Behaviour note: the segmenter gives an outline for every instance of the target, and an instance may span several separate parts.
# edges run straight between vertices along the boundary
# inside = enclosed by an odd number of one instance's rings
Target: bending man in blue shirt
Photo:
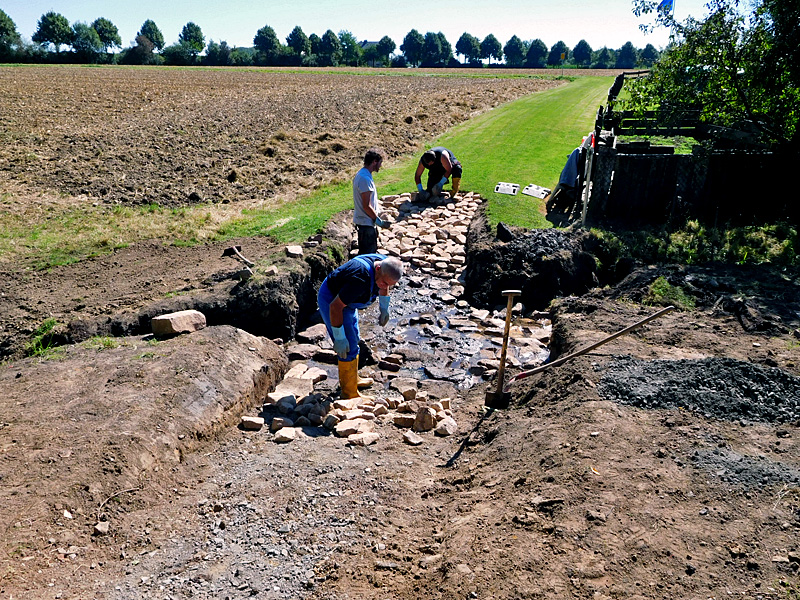
[[[361,379],[358,375],[359,331],[357,310],[369,307],[378,297],[380,305],[379,325],[384,326],[389,322],[390,289],[401,279],[404,269],[402,262],[397,258],[375,254],[359,255],[343,264],[326,277],[321,286],[318,295],[318,306],[339,359],[338,363],[341,398],[347,399],[360,397],[358,387],[367,387],[374,382],[369,378]]]

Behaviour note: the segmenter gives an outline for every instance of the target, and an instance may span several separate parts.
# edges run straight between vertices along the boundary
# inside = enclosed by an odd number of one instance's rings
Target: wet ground
[[[491,311],[471,308],[465,301],[443,301],[440,296],[457,292],[460,284],[435,277],[420,277],[410,268],[406,278],[391,292],[394,313],[401,312],[402,316],[392,318],[385,329],[377,324],[378,311],[375,307],[360,312],[359,326],[366,345],[363,374],[376,375],[388,384],[388,372],[382,372],[378,365],[382,358],[394,354],[404,357],[400,369],[391,373],[396,376],[449,381],[459,389],[464,390],[494,377],[499,366],[505,323],[505,310]],[[550,321],[545,315],[534,318],[513,315],[507,359],[508,366],[531,368],[544,362],[549,356]],[[307,364],[325,369],[334,380],[337,376],[335,366],[310,359]],[[320,342],[322,348],[332,348],[330,340]]]
[[[442,198],[424,202],[417,201],[415,193],[381,198],[383,212],[392,219],[392,226],[380,232],[379,252],[400,257],[406,265],[406,275],[392,291],[391,319],[385,329],[377,325],[377,305],[360,312],[359,323],[363,341],[367,344],[360,361],[367,371],[388,384],[388,375],[447,381],[464,390],[494,377],[499,367],[508,306],[499,305],[488,309],[473,308],[465,298],[466,235],[470,224],[482,211],[482,201],[479,196],[467,193],[452,199],[446,194]],[[513,326],[510,326],[506,364],[511,367],[533,368],[549,357],[550,322],[547,314],[527,310],[522,303],[512,300]],[[382,358],[395,354],[402,358],[399,370],[385,371],[381,367],[389,367]],[[309,365],[325,369],[336,380],[336,367],[312,360]],[[319,341],[325,349],[332,347],[328,339]]]

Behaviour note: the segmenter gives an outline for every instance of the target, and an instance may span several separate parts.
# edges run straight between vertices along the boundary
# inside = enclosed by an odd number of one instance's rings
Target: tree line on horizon
[[[272,27],[265,25],[255,33],[252,47],[230,47],[226,41],[206,43],[204,34],[198,24],[187,22],[174,45],[165,45],[163,34],[154,21],[149,19],[144,22],[131,46],[123,49],[118,29],[110,20],[100,17],[90,24],[82,22],[69,23],[66,17],[52,10],[42,15],[30,43],[23,41],[13,20],[0,8],[0,61],[38,63],[59,62],[155,65],[264,66],[325,66],[438,67],[468,67],[500,66],[514,68],[578,67],[599,69],[649,67],[659,60],[660,52],[651,44],[640,50],[629,41],[618,49],[603,48],[595,50],[583,39],[572,50],[561,40],[549,48],[541,39],[526,41],[515,35],[504,45],[491,33],[482,40],[466,32],[459,37],[454,49],[442,32],[422,34],[414,28],[405,36],[399,48],[391,37],[385,36],[376,42],[358,41],[350,31],[342,30],[337,34],[329,29],[321,37],[314,33],[307,36],[300,26],[295,27],[282,43]],[[62,52],[64,45],[71,50]]]

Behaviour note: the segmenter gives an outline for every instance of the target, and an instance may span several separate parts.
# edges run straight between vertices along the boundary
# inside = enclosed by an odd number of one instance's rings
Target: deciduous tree
[[[341,47],[341,62],[346,65],[351,66],[358,66],[362,60],[362,50],[358,41],[350,31],[341,30],[338,35]]]
[[[424,42],[421,65],[425,67],[433,67],[438,65],[442,51],[441,42],[439,36],[433,32],[427,32],[424,37]]]
[[[555,66],[560,65],[569,58],[569,49],[563,41],[559,41],[551,47],[548,58],[548,65]]]
[[[320,53],[320,48],[321,38],[315,33],[309,34],[310,50],[311,54],[315,55]]]
[[[466,32],[461,35],[461,36],[457,42],[455,48],[457,54],[461,54],[467,62],[473,63],[479,61],[481,53],[480,46],[480,41],[474,36]]]
[[[300,26],[295,26],[294,28],[286,39],[287,44],[297,56],[309,55],[311,51],[311,42]]]
[[[383,64],[383,60],[379,57],[376,44],[372,44],[362,48],[362,57],[363,63],[369,66],[374,67],[378,64]]]
[[[125,50],[121,53],[120,60],[122,64],[146,65],[155,64],[159,64],[162,60],[160,55],[154,53],[155,46],[149,37],[139,34],[136,38],[135,43],[132,47]]]
[[[255,49],[248,47],[235,47],[231,49],[230,60],[230,64],[236,66],[251,66],[255,64]]]
[[[254,38],[253,43],[257,50],[268,56],[273,55],[279,51],[281,45],[276,35],[274,29],[270,26],[266,25],[258,30]]]
[[[630,69],[634,68],[638,61],[638,53],[632,42],[628,41],[617,51],[616,68],[625,69]]]
[[[17,30],[17,27],[14,21],[0,8],[0,55],[10,51],[12,47],[21,43],[21,37]]]
[[[518,36],[514,35],[508,41],[503,48],[503,52],[506,58],[507,65],[511,67],[522,67],[528,49],[523,41]]]
[[[138,34],[136,35],[146,37],[152,44],[155,49],[162,50],[165,44],[163,34],[154,21],[148,19],[143,24]]]
[[[192,22],[188,22],[183,28],[178,39],[180,44],[184,44],[190,48],[193,52],[195,57],[205,48],[205,39],[201,29],[199,26]]]
[[[425,39],[416,29],[412,29],[405,37],[400,47],[400,50],[406,58],[407,62],[415,66],[419,65],[422,59],[425,43]]]
[[[203,64],[215,66],[225,66],[230,64],[231,50],[226,41],[218,43],[210,39],[206,49],[206,56],[204,57]]]
[[[503,54],[501,44],[493,34],[488,34],[481,43],[481,59],[489,59],[489,64],[491,64],[491,59],[494,58],[498,61],[502,60]]]
[[[76,54],[83,60],[90,62],[96,61],[98,56],[104,49],[103,44],[96,30],[86,23],[81,22],[77,22],[73,25],[72,46]]]
[[[630,85],[632,107],[639,109],[657,104],[665,111],[686,108],[700,110],[702,119],[721,125],[731,125],[746,121],[761,134],[763,141],[796,149],[800,140],[800,4],[795,0],[756,0],[751,7],[745,8],[735,0],[708,0],[708,16],[702,21],[690,17],[682,22],[676,21],[672,13],[658,10],[656,0],[634,0],[634,13],[640,16],[650,13],[656,14],[655,25],[668,27],[672,33],[672,43],[653,66],[649,76]]]
[[[340,63],[342,56],[342,49],[340,40],[334,32],[329,29],[322,35],[320,46],[320,55],[322,64],[326,66],[336,66]]]
[[[166,47],[162,50],[161,55],[166,65],[181,66],[190,66],[196,64],[197,55],[197,51],[187,43],[180,42]]]
[[[605,46],[597,52],[594,65],[594,68],[599,69],[605,69],[610,68],[613,63],[614,65],[615,58],[613,52]]]
[[[378,57],[386,63],[390,62],[390,56],[396,48],[395,42],[389,36],[383,36],[376,45],[376,52]]]
[[[38,22],[37,28],[32,37],[32,41],[41,44],[53,43],[57,54],[60,52],[60,45],[70,45],[73,40],[73,31],[67,19],[62,15],[53,11],[50,11],[42,16]]]
[[[581,39],[572,50],[572,55],[575,63],[580,66],[581,65],[586,66],[591,62],[593,50],[586,40]]]
[[[660,53],[652,44],[648,43],[642,51],[640,55],[640,60],[645,66],[650,67],[659,59]]]
[[[101,17],[97,19],[92,23],[91,27],[96,31],[103,46],[103,51],[107,52],[109,47],[121,47],[122,41],[117,28],[110,20]]]
[[[440,44],[440,48],[439,63],[443,66],[447,66],[453,58],[453,53],[452,46],[446,37],[444,33],[440,31],[437,34]]]
[[[529,68],[545,68],[546,66],[548,51],[547,47],[543,41],[537,38],[531,42],[529,49],[526,56],[526,66]]]

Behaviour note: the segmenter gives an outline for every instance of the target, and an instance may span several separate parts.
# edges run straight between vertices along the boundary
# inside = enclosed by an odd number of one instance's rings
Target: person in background
[[[379,324],[384,327],[389,320],[390,289],[401,279],[404,270],[403,263],[397,257],[388,257],[378,254],[358,255],[331,272],[323,282],[318,293],[318,304],[321,315],[338,356],[338,370],[342,400],[360,397],[358,387],[368,387],[374,382],[369,378],[358,377],[359,331],[357,310],[369,307],[378,297],[380,309]]]
[[[378,240],[377,227],[389,228],[389,223],[378,216],[379,205],[376,187],[372,175],[380,170],[383,158],[380,150],[374,147],[367,150],[364,159],[364,166],[358,171],[353,180],[354,215],[353,220],[358,232],[358,255],[377,253],[378,248]]]
[[[459,189],[463,170],[461,165],[452,152],[443,147],[435,147],[425,152],[420,159],[415,175],[415,181],[418,191],[417,198],[424,201],[431,197],[440,195],[448,180],[452,175],[452,186],[451,197],[455,196]],[[426,168],[429,170],[427,185],[424,189],[422,183],[422,176]]]

